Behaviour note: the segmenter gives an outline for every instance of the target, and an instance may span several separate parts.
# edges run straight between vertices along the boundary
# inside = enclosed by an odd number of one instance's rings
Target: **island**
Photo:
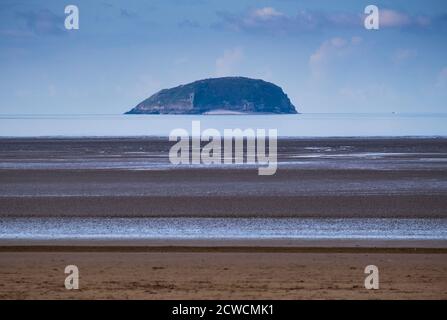
[[[126,113],[127,114],[296,114],[297,110],[280,87],[272,83],[262,80],[243,77],[220,77],[200,80],[187,84],[168,89],[164,89],[154,94]]]

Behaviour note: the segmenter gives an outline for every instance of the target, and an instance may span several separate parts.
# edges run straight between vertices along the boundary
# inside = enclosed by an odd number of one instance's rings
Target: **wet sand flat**
[[[447,171],[431,170],[390,171],[372,170],[318,170],[284,169],[272,177],[258,176],[254,170],[239,170],[205,169],[137,171],[129,170],[68,170],[0,170],[0,216],[143,216],[248,217],[438,217],[447,217]]]
[[[173,143],[162,137],[142,138],[0,138],[0,216],[135,216],[256,217],[447,217],[447,138],[352,138],[278,139],[278,169],[274,176],[259,176],[256,167],[225,166],[209,167],[174,166],[169,163],[168,154]]]
[[[25,197],[0,197],[0,216],[39,216],[46,217],[50,216],[59,217],[69,216],[90,217],[233,217],[322,217],[358,218],[362,217],[393,218],[415,218],[419,217],[436,218],[447,218],[447,196],[395,196],[375,195],[373,196],[307,196],[285,197]]]

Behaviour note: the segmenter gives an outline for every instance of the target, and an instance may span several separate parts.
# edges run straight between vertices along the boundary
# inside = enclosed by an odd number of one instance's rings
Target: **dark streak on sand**
[[[226,197],[212,196],[208,197],[202,196],[139,196],[94,196],[90,197],[80,196],[65,196],[57,197],[53,196],[37,197],[0,197],[0,216],[38,216],[47,217],[51,216],[60,217],[72,216],[85,217],[220,217],[318,217],[347,218],[351,217],[404,218],[412,218],[423,217],[438,218],[447,217],[447,197],[443,195],[363,195],[353,196],[345,195],[311,196],[242,196]]]

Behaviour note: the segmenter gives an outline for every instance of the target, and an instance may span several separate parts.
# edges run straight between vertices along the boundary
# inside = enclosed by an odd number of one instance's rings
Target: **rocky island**
[[[168,89],[163,89],[140,103],[125,114],[261,114],[293,114],[298,113],[288,97],[279,86],[272,83],[261,80],[242,77],[223,77],[200,80],[187,84]]]

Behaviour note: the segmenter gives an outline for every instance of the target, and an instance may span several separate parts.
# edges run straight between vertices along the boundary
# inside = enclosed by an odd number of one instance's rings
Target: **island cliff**
[[[125,114],[221,114],[230,113],[254,114],[258,113],[277,114],[293,114],[297,113],[296,109],[287,96],[279,86],[262,80],[253,79],[242,77],[225,77],[201,80],[169,89],[163,89],[140,103]]]

